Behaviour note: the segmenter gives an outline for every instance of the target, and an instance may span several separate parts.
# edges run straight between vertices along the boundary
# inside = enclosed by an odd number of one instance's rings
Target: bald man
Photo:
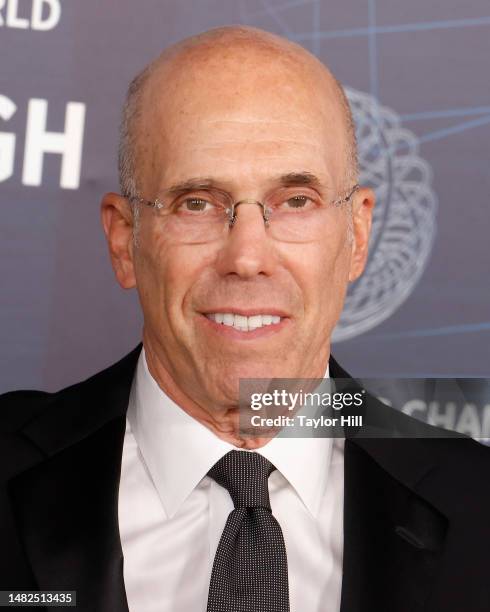
[[[354,125],[342,87],[325,66],[303,48],[270,33],[247,27],[232,26],[211,30],[169,47],[131,82],[124,108],[119,151],[120,193],[106,193],[101,204],[102,221],[116,278],[122,288],[137,290],[144,318],[141,344],[118,363],[83,382],[53,394],[36,391],[14,392],[1,397],[2,455],[0,589],[76,591],[77,609],[84,612],[345,612],[490,611],[488,571],[490,551],[490,495],[486,484],[490,465],[489,450],[464,437],[447,438],[425,425],[420,436],[400,439],[415,426],[407,416],[392,416],[398,439],[266,436],[260,428],[246,435],[240,426],[239,379],[350,379],[331,355],[331,336],[341,312],[348,284],[360,277],[366,262],[374,199],[371,189],[359,186]]]

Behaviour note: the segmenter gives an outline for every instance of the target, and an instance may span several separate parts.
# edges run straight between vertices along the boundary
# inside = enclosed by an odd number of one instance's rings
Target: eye
[[[209,201],[202,198],[194,197],[189,197],[191,198],[186,198],[178,205],[177,210],[182,210],[182,208],[184,212],[204,212],[207,210],[207,206],[211,207],[212,205]]]
[[[300,208],[304,206],[307,200],[306,196],[295,196],[293,197],[288,199],[287,201],[288,205],[294,208]]]
[[[284,203],[286,206],[286,210],[291,209],[302,210],[311,208],[314,204],[312,200],[308,196],[304,195],[295,195],[285,200]]]

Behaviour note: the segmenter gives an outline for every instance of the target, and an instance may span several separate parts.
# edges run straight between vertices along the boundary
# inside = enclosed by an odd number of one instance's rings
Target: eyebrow
[[[170,195],[178,196],[178,195],[192,191],[204,189],[208,189],[217,187],[217,181],[210,177],[208,178],[192,178],[180,183],[175,184],[168,189],[167,192]]]
[[[284,187],[300,185],[309,186],[320,190],[326,187],[322,181],[318,177],[313,174],[309,172],[294,172],[279,176],[276,180],[280,185]]]
[[[326,188],[326,185],[322,182],[320,178],[309,172],[293,172],[277,176],[271,179],[271,184],[283,187],[287,187],[300,185],[314,188],[320,191]],[[166,192],[172,196],[178,196],[192,191],[210,189],[223,189],[225,182],[209,177],[195,177],[173,185]]]

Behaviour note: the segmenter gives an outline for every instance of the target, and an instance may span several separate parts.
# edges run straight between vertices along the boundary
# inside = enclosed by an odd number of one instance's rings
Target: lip
[[[270,337],[280,332],[284,329],[291,323],[290,317],[283,317],[279,323],[264,326],[248,332],[238,330],[233,327],[218,323],[208,318],[204,313],[200,313],[198,317],[207,330],[220,335],[231,340],[249,341],[257,339]],[[255,312],[255,315],[265,311]],[[219,310],[209,312],[222,312]],[[223,312],[230,312],[230,310],[224,310]],[[253,316],[253,313],[246,316]]]

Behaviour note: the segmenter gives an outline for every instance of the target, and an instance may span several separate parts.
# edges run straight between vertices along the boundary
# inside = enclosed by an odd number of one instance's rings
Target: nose
[[[260,208],[266,227],[269,225],[269,212],[266,206],[262,203],[258,201],[249,199],[237,201],[234,205],[234,216],[231,223],[233,223],[236,219],[237,207],[241,205],[248,205],[257,206]]]
[[[242,278],[251,278],[262,273],[268,275],[272,273],[274,262],[274,255],[272,245],[264,219],[262,206],[258,202],[250,200],[242,200],[235,205],[235,221],[231,226],[219,254],[217,264],[218,270],[222,275],[235,274]]]

